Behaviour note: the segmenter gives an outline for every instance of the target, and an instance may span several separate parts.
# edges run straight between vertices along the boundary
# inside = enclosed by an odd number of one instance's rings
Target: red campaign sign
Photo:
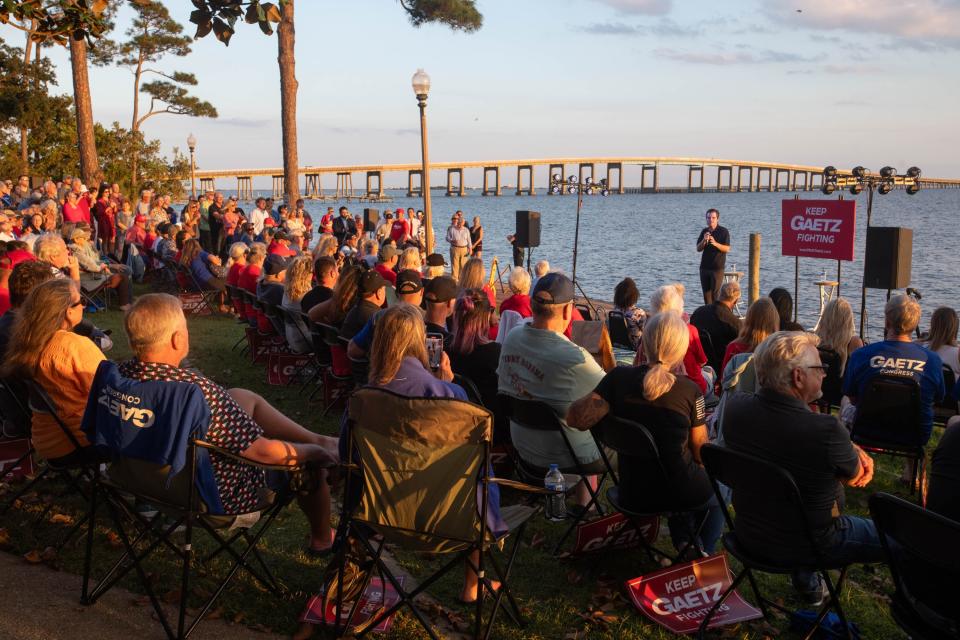
[[[310,355],[303,355],[288,353],[269,353],[267,361],[267,383],[271,385],[277,385],[284,386],[290,383],[292,376],[303,367],[310,363],[311,359]]]
[[[289,353],[283,336],[273,335],[261,335],[256,328],[250,327],[246,327],[246,336],[252,360],[255,363],[266,363],[270,354]]]
[[[33,459],[30,455],[14,468],[15,463],[30,450],[30,442],[26,437],[19,439],[0,439],[0,480],[22,479],[28,476],[32,476],[34,472]]]
[[[198,293],[180,293],[179,296],[183,310],[186,315],[211,315],[212,312],[209,304],[205,303],[202,294]]]
[[[620,549],[632,548],[638,546],[639,542],[637,532],[638,526],[647,541],[651,543],[656,540],[659,534],[660,517],[638,519],[635,526],[621,513],[617,512],[604,517],[580,524],[577,528],[575,542],[571,555],[577,555],[595,552],[599,550]]]
[[[697,631],[702,620],[732,582],[725,554],[719,554],[661,570],[654,573],[629,580],[626,584],[627,590],[634,605],[650,619],[677,634],[689,634]],[[743,599],[735,590],[727,597],[711,619],[709,629],[729,625],[762,617],[762,612]]]
[[[782,200],[782,255],[850,261],[854,260],[855,228],[856,214],[854,200]]]
[[[351,632],[364,625],[385,610],[390,608],[399,601],[399,596],[393,586],[388,581],[384,594],[383,583],[380,578],[373,577],[361,597],[353,622],[349,625]],[[313,624],[332,625],[335,620],[336,598],[327,601],[327,606],[325,612],[323,606],[323,594],[313,596],[308,602],[306,608],[299,621]],[[391,615],[378,623],[371,631],[386,633],[391,627],[394,615]],[[353,602],[344,602],[339,622],[344,623],[353,606]],[[402,586],[404,577],[400,576],[396,578]]]

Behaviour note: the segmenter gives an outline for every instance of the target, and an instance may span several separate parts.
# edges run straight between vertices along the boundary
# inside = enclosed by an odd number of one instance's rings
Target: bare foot
[[[477,598],[477,589],[476,586],[473,590],[465,589],[461,592],[460,599],[461,602],[467,604],[475,603]],[[493,594],[500,590],[501,582],[494,580],[490,580],[490,583],[493,589]],[[485,587],[484,590],[485,595],[491,595],[489,587]]]

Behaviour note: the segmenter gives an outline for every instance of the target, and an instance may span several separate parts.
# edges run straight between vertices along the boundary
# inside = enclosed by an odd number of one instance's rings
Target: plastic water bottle
[[[564,475],[560,472],[557,464],[551,464],[544,480],[544,484],[545,488],[553,493],[546,496],[546,501],[545,515],[548,521],[560,521],[566,519],[567,513],[566,504]]]

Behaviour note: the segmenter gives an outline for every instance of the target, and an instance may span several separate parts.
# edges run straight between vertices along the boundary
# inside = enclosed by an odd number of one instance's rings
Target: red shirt
[[[392,285],[396,286],[396,273],[382,263],[377,263],[374,268],[380,275]]]
[[[397,220],[392,223],[390,234],[390,237],[399,244],[403,238],[409,235],[410,231],[409,221],[405,220]]]
[[[697,385],[703,395],[707,393],[707,387],[701,369],[707,360],[700,341],[698,329],[693,324],[688,324],[689,340],[689,345],[682,362],[688,378]],[[638,347],[634,362],[637,365],[646,363],[646,357],[642,347],[642,335],[641,338],[641,343]]]
[[[573,307],[572,313],[571,320],[563,334],[569,339],[572,339],[572,323],[575,321],[583,321],[584,319],[576,307]]]
[[[723,370],[725,369],[728,362],[734,356],[741,353],[746,353],[750,351],[747,345],[738,339],[736,339],[729,343],[726,349],[722,363],[721,370],[718,374],[718,379],[722,379]]]
[[[238,278],[238,286],[256,296],[257,291],[257,281],[259,280],[262,270],[261,265],[247,265],[241,272]],[[256,320],[257,316],[256,311],[252,305],[245,305],[245,315],[248,320]]]
[[[322,233],[332,233],[333,229],[332,225],[334,217],[333,213],[328,213],[321,217],[320,224],[320,228]]]
[[[501,304],[500,309],[502,315],[504,311],[512,310],[518,313],[525,318],[532,316],[532,312],[529,295],[525,294],[515,294],[505,299]]]
[[[226,283],[232,286],[239,286],[239,279],[243,271],[247,265],[245,264],[233,263],[227,273]]]
[[[268,248],[268,254],[275,254],[279,255],[283,257],[289,257],[293,256],[297,254],[297,252],[289,247],[285,247],[281,245],[275,241],[272,241]]]
[[[72,223],[81,222],[91,223],[90,214],[89,202],[85,197],[78,200],[77,205],[72,205],[68,202],[63,205],[63,221]]]

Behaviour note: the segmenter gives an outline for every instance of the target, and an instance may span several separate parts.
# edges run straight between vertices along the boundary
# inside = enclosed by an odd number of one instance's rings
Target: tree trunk
[[[71,38],[69,42],[70,47],[72,74],[77,125],[77,135],[80,163],[80,174],[85,184],[92,188],[97,183],[100,174],[95,140],[90,89],[88,75],[86,41]]]
[[[22,125],[19,132],[20,134],[20,157],[21,167],[20,171],[21,175],[29,175],[28,140],[28,129]],[[33,42],[31,37],[36,24],[35,20],[31,22],[31,30],[26,33],[26,39],[23,72],[21,79],[21,83],[25,85],[28,81],[27,76],[30,70]]]
[[[286,202],[292,209],[300,195],[299,186],[296,115],[298,83],[295,76],[295,40],[294,17],[294,1],[290,0],[282,7],[282,15],[278,30],[278,60],[280,73],[282,141]]]
[[[138,179],[139,141],[136,134],[139,130],[139,88],[141,80],[144,58],[142,48],[138,56],[138,62],[135,72],[132,122],[130,130],[132,134],[132,148],[130,149],[131,159],[131,191],[136,197],[138,190]],[[145,27],[143,37],[146,38],[148,34]]]

